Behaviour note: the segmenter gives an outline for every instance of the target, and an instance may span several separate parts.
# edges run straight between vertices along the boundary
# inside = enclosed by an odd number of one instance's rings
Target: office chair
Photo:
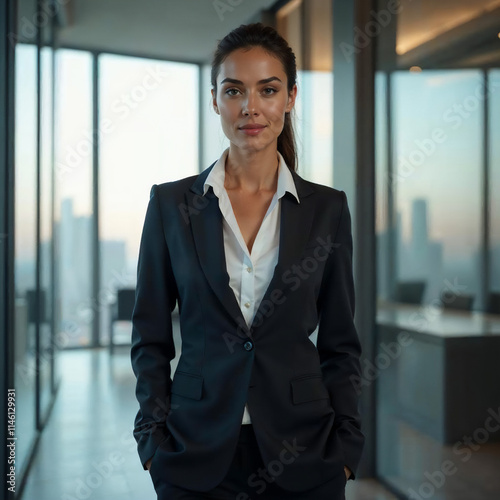
[[[493,314],[500,314],[500,292],[489,292],[487,312]]]
[[[425,289],[427,283],[423,281],[409,281],[407,282],[398,282],[396,288],[395,298],[397,302],[400,302],[410,304],[421,304]]]
[[[110,335],[109,344],[110,354],[112,354],[115,345],[113,335],[114,337],[114,323],[117,321],[127,321],[131,322],[133,310],[135,302],[135,288],[128,288],[124,289],[118,289],[116,293],[116,301],[111,304],[110,325]]]
[[[441,291],[441,299],[444,309],[451,309],[458,310],[471,311],[475,296],[471,294],[472,295],[464,294],[456,295],[449,291]]]

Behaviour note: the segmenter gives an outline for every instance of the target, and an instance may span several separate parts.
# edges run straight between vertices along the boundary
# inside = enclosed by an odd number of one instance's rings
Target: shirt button
[[[249,351],[253,349],[253,343],[249,341],[248,341],[244,343],[244,346],[245,350]]]
[[[251,267],[247,267],[247,270],[250,274],[252,272],[252,268]]]
[[[243,305],[247,308],[251,307],[250,306],[250,302],[247,302]]]

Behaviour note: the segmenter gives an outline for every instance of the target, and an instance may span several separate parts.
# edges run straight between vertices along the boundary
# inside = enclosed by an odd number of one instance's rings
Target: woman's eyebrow
[[[256,83],[260,84],[264,84],[269,83],[272,81],[276,80],[282,83],[282,82],[278,77],[274,76],[264,79],[260,80]],[[227,82],[235,84],[239,84],[243,85],[243,82],[239,80],[231,78],[225,78],[225,79],[221,81],[221,85]]]

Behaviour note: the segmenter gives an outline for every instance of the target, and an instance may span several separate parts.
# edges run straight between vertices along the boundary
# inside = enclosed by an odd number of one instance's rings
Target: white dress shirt
[[[228,275],[230,279],[229,283],[237,300],[247,325],[251,326],[259,305],[268,287],[278,261],[280,226],[281,198],[287,191],[293,194],[300,204],[292,175],[282,155],[278,152],[279,166],[277,188],[257,234],[250,253],[242,235],[233,211],[231,203],[224,185],[225,175],[225,163],[229,150],[229,146],[222,154],[207,177],[204,184],[204,195],[211,185],[219,201],[219,206],[223,216],[224,248]],[[251,420],[247,405],[245,405],[242,424],[250,424]]]

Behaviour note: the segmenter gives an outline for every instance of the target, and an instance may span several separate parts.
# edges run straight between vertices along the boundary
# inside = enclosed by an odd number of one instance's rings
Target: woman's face
[[[290,112],[294,105],[297,89],[295,84],[290,95],[287,90],[287,78],[281,62],[276,58],[270,55],[260,47],[253,47],[249,49],[239,49],[232,52],[222,64],[217,79],[217,95],[212,91],[213,105],[215,110],[221,117],[221,125],[232,146],[251,152],[263,150],[269,147],[277,148],[277,139],[283,130],[286,112]],[[253,124],[262,125],[261,129],[247,129],[241,128]]]

